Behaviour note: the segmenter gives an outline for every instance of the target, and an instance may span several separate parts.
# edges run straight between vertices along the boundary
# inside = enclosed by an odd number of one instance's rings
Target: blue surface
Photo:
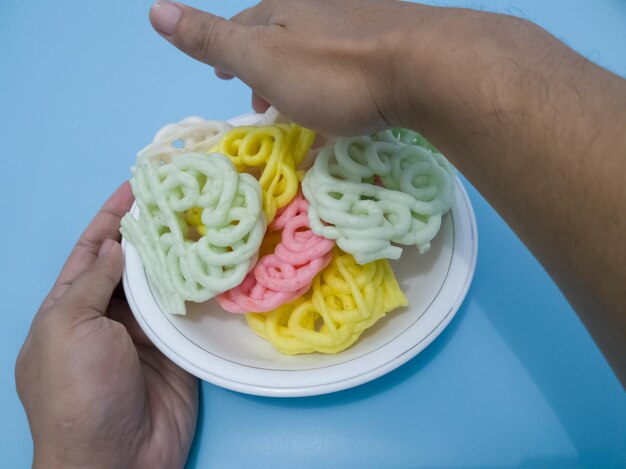
[[[580,322],[544,271],[484,200],[469,187],[477,217],[480,242],[476,276],[465,303],[448,329],[423,353],[391,374],[358,388],[326,396],[288,400],[251,397],[202,384],[201,416],[188,467],[345,467],[349,466],[444,467],[599,467],[626,467],[626,395]],[[32,446],[25,416],[14,390],[13,363],[38,305],[52,283],[76,239],[100,204],[129,173],[135,151],[144,145],[161,125],[194,114],[223,119],[249,111],[249,93],[241,83],[218,81],[209,68],[182,55],[155,34],[146,19],[150,1],[1,0],[0,7],[0,208],[1,214],[0,288],[5,306],[0,337],[0,467],[25,467],[30,464]],[[492,1],[477,3],[458,0],[444,3],[511,13],[534,20],[596,62],[626,77],[626,3],[621,0]],[[251,2],[193,2],[228,17]]]

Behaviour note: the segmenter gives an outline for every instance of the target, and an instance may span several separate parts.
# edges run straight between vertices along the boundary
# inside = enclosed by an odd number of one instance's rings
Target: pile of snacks
[[[148,278],[165,312],[172,314],[186,314],[185,301],[202,302],[215,297],[222,308],[232,313],[245,313],[250,328],[284,354],[337,353],[351,346],[361,334],[387,313],[408,303],[387,260],[399,258],[403,249],[396,245],[414,245],[424,253],[441,227],[442,215],[452,208],[455,168],[418,133],[402,129],[381,132],[373,135],[331,140],[319,151],[310,169],[302,166],[318,151],[312,149],[315,133],[291,123],[267,123],[269,112],[261,126],[232,127],[229,123],[192,117],[160,129],[151,144],[139,152],[131,184],[139,210],[138,219],[129,213],[122,219],[121,234],[138,250]]]

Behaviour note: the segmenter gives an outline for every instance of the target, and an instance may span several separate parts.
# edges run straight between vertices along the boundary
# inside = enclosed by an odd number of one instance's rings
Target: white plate
[[[125,255],[124,287],[129,304],[139,324],[153,343],[167,356],[182,368],[202,379],[222,387],[249,394],[277,397],[311,396],[338,391],[365,383],[391,371],[415,356],[434,340],[449,323],[459,308],[467,292],[474,273],[477,251],[477,237],[475,217],[467,194],[457,177],[455,206],[444,218],[441,230],[433,242],[431,251],[420,255],[415,248],[405,247],[401,260],[391,262],[398,280],[409,301],[410,307],[393,311],[367,331],[352,348],[335,355],[316,354],[293,356],[281,355],[249,329],[243,316],[224,312],[214,300],[199,304],[188,304],[188,316],[171,316],[162,311],[152,292],[137,250],[123,239],[122,244]],[[247,115],[232,120],[233,125],[248,125],[258,121],[258,115]],[[137,207],[131,210],[137,216]]]

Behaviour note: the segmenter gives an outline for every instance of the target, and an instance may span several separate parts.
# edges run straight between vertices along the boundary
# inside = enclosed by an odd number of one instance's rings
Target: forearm
[[[429,36],[446,38],[436,49],[413,41],[414,60],[407,62],[407,106],[400,109],[401,124],[421,130],[462,171],[510,225],[538,258],[566,295],[622,380],[626,380],[626,251],[623,246],[626,229],[626,170],[626,81],[592,64],[541,29],[525,21],[508,17],[456,10],[442,15],[445,19],[434,23]]]

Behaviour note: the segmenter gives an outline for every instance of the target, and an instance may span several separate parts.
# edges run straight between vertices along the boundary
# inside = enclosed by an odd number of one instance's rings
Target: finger
[[[185,53],[198,60],[212,66],[226,74],[244,78],[261,59],[257,56],[265,54],[264,48],[250,36],[252,28],[179,3],[168,2],[163,0],[157,0],[150,12],[150,19],[153,26],[161,35]]]
[[[81,236],[65,264],[54,286],[43,304],[43,308],[50,307],[95,260],[104,240],[109,239],[120,240],[119,228],[121,217],[129,210],[134,200],[129,183],[125,181],[105,203]]]
[[[80,275],[71,285],[66,292],[55,304],[55,308],[69,315],[78,316],[82,319],[92,319],[99,316],[105,315],[112,295],[120,280],[123,269],[123,257],[120,244],[114,240],[108,239],[102,243],[101,249],[95,262]]]
[[[107,317],[124,325],[128,333],[132,340],[136,345],[140,345],[148,347],[155,347],[141,328],[133,315],[127,302],[124,300],[113,298],[110,303],[107,312]]]
[[[234,76],[226,73],[218,69],[215,69],[215,73],[218,78],[225,80],[229,80],[234,78]]]
[[[257,94],[258,93],[253,92],[252,95],[252,108],[253,108],[255,112],[261,113],[265,113],[270,106],[270,104],[264,99]]]

